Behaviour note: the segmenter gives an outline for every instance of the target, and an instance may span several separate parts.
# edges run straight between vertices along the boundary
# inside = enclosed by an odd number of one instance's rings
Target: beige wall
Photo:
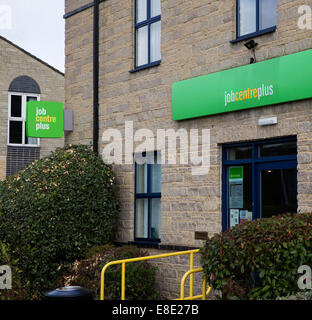
[[[134,129],[145,128],[152,129],[155,134],[158,128],[200,128],[211,128],[211,168],[209,174],[204,176],[192,176],[191,166],[169,165],[162,165],[162,244],[170,244],[192,246],[201,246],[204,242],[194,239],[194,231],[208,231],[210,236],[221,230],[221,144],[225,143],[296,135],[298,140],[298,199],[299,211],[310,211],[312,207],[312,134],[312,100],[301,101],[290,103],[177,122],[172,121],[171,100],[171,90],[173,82],[232,68],[248,64],[252,54],[244,47],[244,41],[231,45],[229,41],[235,39],[235,0],[212,1],[198,0],[189,1],[162,0],[162,38],[161,43],[162,65],[130,74],[134,61],[134,0],[107,0],[100,4],[100,137],[105,129],[113,127],[123,130],[125,121],[130,120],[134,121]],[[67,136],[69,142],[89,143],[92,139],[92,31],[93,7],[66,19],[66,106],[74,110],[74,132]],[[259,45],[256,50],[257,62],[312,48],[312,30],[298,30],[298,5],[312,4],[309,0],[278,0],[278,26],[276,32],[255,38]],[[133,240],[134,216],[134,167],[130,165],[114,166],[117,173],[120,190],[119,195],[121,207],[117,240],[124,242]],[[277,116],[278,124],[274,126],[258,127],[258,119],[265,116]],[[73,9],[79,7],[81,1],[67,0],[67,8]],[[104,145],[100,142],[101,150]]]
[[[7,149],[8,119],[8,89],[11,82],[17,77],[24,75],[26,75],[32,78],[39,84],[41,91],[40,99],[48,101],[58,101],[64,103],[64,90],[65,80],[63,75],[53,70],[46,65],[40,62],[22,51],[6,41],[0,38],[0,74],[1,76],[0,87],[0,154],[1,159],[0,166],[0,178],[5,177],[5,165]],[[64,145],[64,139],[40,139],[41,153],[41,157],[46,155],[57,147]]]

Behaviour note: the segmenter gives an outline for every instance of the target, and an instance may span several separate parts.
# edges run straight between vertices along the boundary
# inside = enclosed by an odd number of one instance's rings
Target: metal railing
[[[202,294],[200,295],[193,296],[193,292],[191,292],[189,297],[185,297],[185,283],[188,277],[194,273],[196,273],[203,272],[203,268],[197,268],[199,269],[188,270],[190,271],[186,272],[182,278],[181,283],[180,294],[180,298],[174,300],[194,300],[199,299],[206,300],[206,298],[209,294],[211,292],[212,288],[210,285],[207,290],[207,285],[206,276],[204,275],[203,279],[202,290]]]
[[[203,282],[203,291],[202,295],[193,296],[193,274],[204,271],[202,268],[194,269],[194,254],[199,252],[199,248],[194,250],[190,250],[171,253],[155,255],[151,256],[141,257],[119,260],[113,261],[106,264],[103,268],[101,272],[101,283],[100,300],[104,300],[104,295],[105,273],[108,267],[115,265],[121,264],[121,300],[125,300],[125,291],[126,263],[142,261],[170,257],[174,256],[189,255],[190,257],[190,269],[183,277],[181,282],[181,291],[180,300],[192,300],[201,298],[206,299],[206,296],[211,292],[211,287],[208,288],[208,291],[206,291],[206,281],[205,276]],[[184,293],[185,282],[188,277],[190,277],[189,289],[190,293],[189,297],[185,298]],[[183,290],[182,288],[183,283]]]

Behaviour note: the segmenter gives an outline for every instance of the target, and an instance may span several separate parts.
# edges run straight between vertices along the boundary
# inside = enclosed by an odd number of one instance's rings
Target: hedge
[[[11,270],[12,284],[12,289],[0,289],[0,300],[19,300],[26,299],[29,295],[29,291],[28,293],[26,285],[26,289],[22,284],[21,280],[23,276],[22,271],[18,267],[18,260],[13,258],[9,252],[12,251],[7,244],[0,242],[0,266],[5,266],[3,265],[9,266]]]
[[[294,294],[299,291],[297,282],[299,278],[298,267],[302,265],[312,266],[312,214],[307,213],[303,214],[287,214],[243,223],[231,229],[216,235],[209,239],[201,250],[201,263],[208,278],[208,282],[212,285],[214,289],[220,290],[225,298],[252,299],[273,299]]]
[[[147,255],[143,250],[133,246],[128,246],[116,247],[112,245],[104,245],[106,246],[95,247],[88,250],[87,257],[80,261],[76,261],[69,266],[69,270],[62,275],[58,280],[56,286],[72,285],[85,287],[93,290],[97,299],[100,299],[100,286],[101,270],[108,262],[116,260],[139,257]],[[156,268],[145,262],[133,262],[126,264],[126,288],[125,295],[127,300],[152,300],[158,298],[158,293],[155,287],[155,282]],[[119,265],[109,267],[105,273],[105,300],[120,300],[121,294],[121,267]]]
[[[101,158],[93,153],[90,147],[82,145],[72,145],[60,148],[48,156],[39,160],[28,166],[23,170],[0,183],[0,242],[4,241],[13,249],[12,254],[14,259],[18,259],[18,266],[23,272],[25,281],[29,281],[29,286],[33,298],[39,297],[43,291],[50,288],[59,271],[58,267],[62,264],[72,262],[84,256],[85,251],[92,246],[106,243],[110,241],[114,234],[118,209],[118,204],[116,200],[116,183],[112,168],[104,163]]]

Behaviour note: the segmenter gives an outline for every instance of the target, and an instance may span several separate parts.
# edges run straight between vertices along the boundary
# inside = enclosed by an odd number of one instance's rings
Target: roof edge
[[[0,39],[1,39],[13,46],[27,55],[41,63],[48,67],[54,71],[62,75],[63,76],[65,76],[65,73],[64,73],[52,66],[46,62],[37,57],[19,46],[14,43],[6,38],[0,35]]]

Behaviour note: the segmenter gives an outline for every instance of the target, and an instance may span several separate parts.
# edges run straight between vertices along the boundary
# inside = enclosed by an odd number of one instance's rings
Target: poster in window
[[[243,183],[235,183],[231,182],[229,185],[229,208],[233,208],[239,209],[243,208]]]
[[[239,209],[230,209],[230,226],[231,228],[238,224],[239,224]]]

